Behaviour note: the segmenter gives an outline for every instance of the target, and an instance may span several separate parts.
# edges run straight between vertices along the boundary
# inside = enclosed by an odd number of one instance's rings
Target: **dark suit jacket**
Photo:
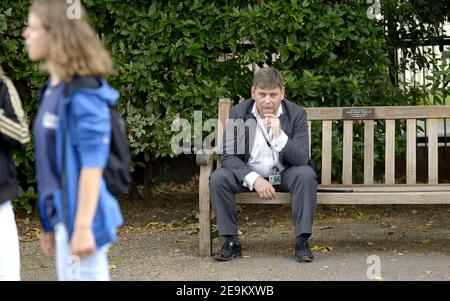
[[[220,161],[222,166],[228,169],[242,182],[245,176],[254,170],[247,164],[253,145],[256,128],[245,127],[245,131],[239,131],[235,125],[237,120],[241,120],[245,123],[252,124],[252,120],[256,123],[256,118],[251,112],[255,102],[252,98],[232,107],[228,120],[236,122],[228,122],[224,135],[223,145],[220,155]],[[279,117],[282,130],[288,137],[288,141],[280,154],[280,160],[285,167],[307,165],[313,166],[308,153],[309,148],[307,118],[306,110],[290,101],[283,99],[281,103],[284,112]],[[242,145],[242,151],[238,152],[238,145]],[[229,134],[234,132],[234,136]]]

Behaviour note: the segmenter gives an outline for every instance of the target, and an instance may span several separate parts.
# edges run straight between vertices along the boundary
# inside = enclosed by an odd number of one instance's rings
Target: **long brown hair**
[[[96,76],[105,77],[109,74],[113,73],[113,66],[111,58],[107,51],[103,46],[96,33],[89,23],[87,15],[84,9],[80,4],[79,18],[69,18],[68,12],[71,6],[64,0],[34,0],[29,11],[38,17],[50,36],[49,51],[49,56],[47,60],[47,69],[51,68],[63,80],[69,81],[75,76]]]

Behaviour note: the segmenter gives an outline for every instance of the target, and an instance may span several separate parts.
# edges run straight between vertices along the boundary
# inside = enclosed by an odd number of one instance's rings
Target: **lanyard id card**
[[[269,176],[269,183],[272,185],[280,185],[281,183],[281,175],[280,175],[278,167],[274,166],[276,167],[273,168],[274,174]]]

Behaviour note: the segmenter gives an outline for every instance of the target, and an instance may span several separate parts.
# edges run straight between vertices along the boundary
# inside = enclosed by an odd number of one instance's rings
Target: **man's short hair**
[[[280,72],[277,70],[271,67],[263,67],[256,71],[253,78],[253,87],[258,87],[262,89],[270,89],[278,87],[283,90],[284,85],[284,81],[282,76]]]

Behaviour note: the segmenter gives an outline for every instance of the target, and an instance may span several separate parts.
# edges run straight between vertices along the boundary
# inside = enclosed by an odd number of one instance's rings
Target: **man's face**
[[[261,117],[265,117],[265,114],[276,114],[281,102],[284,97],[284,88],[280,89],[278,86],[273,88],[261,88],[257,86],[253,86],[251,89],[252,98],[255,100],[258,111]]]

